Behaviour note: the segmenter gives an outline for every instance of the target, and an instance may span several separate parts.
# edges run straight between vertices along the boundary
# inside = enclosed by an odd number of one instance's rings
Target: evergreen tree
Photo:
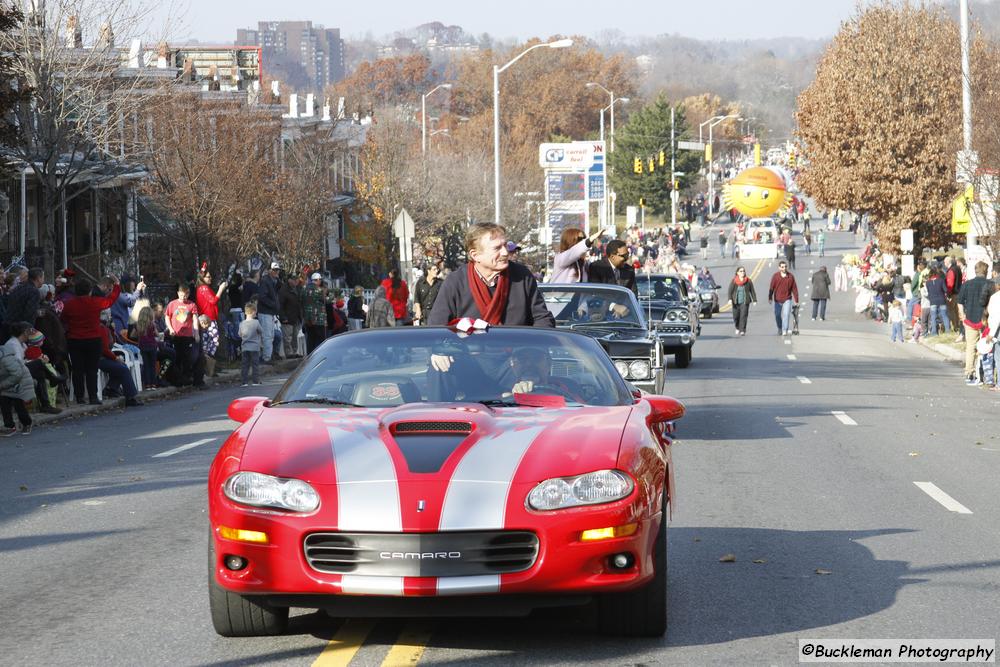
[[[611,153],[609,161],[613,171],[611,182],[620,206],[638,205],[641,198],[645,200],[646,208],[657,214],[670,214],[671,170],[671,103],[663,92],[656,99],[631,116],[625,125],[617,129],[615,137],[615,152]],[[678,150],[675,154],[675,171],[685,173],[678,178],[680,189],[685,189],[696,176],[701,156],[696,152]],[[675,113],[675,141],[687,139],[688,128],[683,107],[677,107]],[[641,163],[641,173],[635,173],[636,158]],[[664,158],[662,166],[660,162],[661,150]]]
[[[24,85],[18,81],[13,69],[13,54],[0,50],[0,146],[6,153],[16,140],[16,129],[12,122],[15,107],[27,97]],[[0,34],[5,35],[17,30],[23,17],[17,7],[3,3],[0,7]],[[9,175],[10,168],[6,161],[0,161],[0,175],[5,177]]]

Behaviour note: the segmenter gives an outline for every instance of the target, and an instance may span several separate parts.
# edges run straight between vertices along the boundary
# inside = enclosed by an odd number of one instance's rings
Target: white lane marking
[[[798,381],[803,384],[812,384],[811,380],[806,377],[802,376],[797,376]]]
[[[950,511],[961,514],[972,514],[972,511],[960,503],[931,482],[914,482],[915,485],[940,504]]]
[[[784,344],[789,345],[791,345],[791,340],[787,338],[784,340]]]
[[[793,360],[791,361],[797,360],[797,359],[796,355],[792,354],[788,354],[787,357],[788,360]]]
[[[858,426],[857,422],[854,420],[843,411],[832,411],[832,415],[836,417],[840,422],[846,425],[853,426]]]
[[[207,438],[186,444],[170,450],[153,455],[151,456],[154,458],[159,458],[168,457],[176,454],[214,441],[216,438]]]

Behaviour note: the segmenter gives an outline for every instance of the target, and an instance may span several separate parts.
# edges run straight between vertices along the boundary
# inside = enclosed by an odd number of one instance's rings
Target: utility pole
[[[675,107],[671,106],[671,158],[670,181],[671,214],[672,228],[676,227],[677,219],[677,191],[674,186],[675,180],[675,149],[676,145],[675,136]]]
[[[960,0],[961,68],[962,72],[963,150],[958,159],[958,167],[959,181],[967,185],[973,184],[978,166],[978,159],[972,147],[972,110],[971,87],[970,49],[969,36],[969,15],[968,0]],[[972,214],[967,233],[967,252],[976,245],[975,215]]]

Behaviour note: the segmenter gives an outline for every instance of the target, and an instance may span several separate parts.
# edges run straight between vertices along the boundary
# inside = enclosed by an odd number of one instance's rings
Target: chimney
[[[82,28],[79,23],[79,18],[75,15],[68,16],[66,27],[66,48],[82,48]]]
[[[305,110],[302,117],[310,117],[310,118],[314,116],[314,104],[315,98],[313,93],[309,93],[306,97],[306,101]]]
[[[323,112],[322,121],[331,121],[331,109],[330,102],[329,98],[326,98],[325,103],[323,107]]]
[[[289,94],[289,110],[288,117],[293,118],[299,118],[298,107],[298,97],[296,93]]]
[[[100,27],[98,46],[101,48],[114,48],[114,35],[112,26],[110,22],[105,22]]]

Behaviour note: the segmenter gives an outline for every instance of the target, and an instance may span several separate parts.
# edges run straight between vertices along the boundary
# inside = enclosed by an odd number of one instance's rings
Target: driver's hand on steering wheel
[[[430,362],[433,369],[442,372],[448,372],[454,360],[453,356],[446,355],[432,354],[430,358]]]
[[[611,309],[615,316],[620,318],[625,317],[628,313],[628,309],[625,305],[619,304],[615,304]]]

